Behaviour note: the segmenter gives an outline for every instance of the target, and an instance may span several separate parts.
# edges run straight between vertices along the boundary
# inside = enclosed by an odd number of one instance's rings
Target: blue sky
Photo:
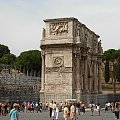
[[[21,52],[29,50],[37,49],[40,50],[39,45],[40,47],[40,41],[42,32],[42,28],[46,26],[45,25],[43,21],[45,19],[64,17],[74,17],[76,18],[97,34],[100,35],[100,39],[102,40],[103,51],[111,48],[118,49],[120,48],[120,38],[119,34],[120,26],[120,0],[0,0],[0,44],[4,44],[4,45],[8,46],[11,52],[12,53],[18,56]]]

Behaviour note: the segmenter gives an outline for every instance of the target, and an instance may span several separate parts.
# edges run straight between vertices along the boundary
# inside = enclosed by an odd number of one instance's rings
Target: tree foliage
[[[117,67],[116,76],[117,81],[120,82],[120,62]]]
[[[110,49],[106,51],[105,51],[103,55],[103,60],[109,61],[110,60],[114,57],[114,54],[116,50],[114,49]]]
[[[103,61],[106,61],[107,65],[106,63],[105,68],[106,69],[105,72],[105,81],[108,82],[107,78],[108,79],[109,76],[110,78],[110,72],[109,68],[110,64],[109,67],[107,62],[112,62],[114,64],[113,67],[113,75],[115,80],[116,78],[119,83],[120,81],[120,49],[116,50],[114,49],[110,49],[106,51],[105,51],[103,55]]]
[[[38,50],[31,50],[22,52],[17,58],[14,54],[11,54],[9,48],[7,46],[3,45],[0,44],[0,64],[4,64],[12,66],[11,67],[16,69],[27,74],[27,73],[35,76],[39,76],[37,75],[41,76],[41,61],[42,63],[41,56],[41,52]]]
[[[0,44],[0,64],[4,64],[13,66],[14,63],[16,59],[16,56],[13,54],[11,54],[9,48],[7,46],[3,45]]]
[[[1,57],[3,58],[0,58],[0,62],[1,64],[5,64],[13,66],[14,63],[16,59],[16,56],[13,54],[5,54]]]
[[[7,46],[0,44],[0,57],[1,59],[3,55],[6,54],[10,54],[10,50],[9,50],[8,46]]]
[[[105,82],[108,83],[110,78],[110,73],[109,70],[110,72],[109,68],[109,64],[108,60],[105,64]]]
[[[34,75],[35,72],[36,76],[41,72],[41,52],[38,50],[28,50],[30,51],[25,51],[20,54],[17,58],[17,60],[15,64],[16,68],[20,70],[22,72],[26,73],[27,75],[27,72],[30,74]]]

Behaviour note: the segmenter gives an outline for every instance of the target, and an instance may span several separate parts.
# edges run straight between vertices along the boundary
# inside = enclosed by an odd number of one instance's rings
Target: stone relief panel
[[[76,26],[76,36],[79,36],[80,38],[80,23],[77,23]]]
[[[62,56],[58,56],[60,57],[53,57],[53,66],[55,67],[59,67],[64,66],[64,57]]]
[[[67,34],[68,32],[68,22],[58,22],[56,23],[51,23],[50,26],[50,34],[52,35],[56,35]]]
[[[71,73],[72,71],[72,67],[46,67],[45,70],[46,75],[47,74],[53,72],[68,73]]]
[[[98,52],[96,50],[97,46],[97,42],[95,38],[93,41],[93,49],[94,53]]]

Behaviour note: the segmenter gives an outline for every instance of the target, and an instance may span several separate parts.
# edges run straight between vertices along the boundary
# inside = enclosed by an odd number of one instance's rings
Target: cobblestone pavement
[[[93,116],[91,116],[91,112],[89,111],[90,112],[86,112],[83,116],[82,114],[78,116],[78,120],[115,120],[115,118],[114,113],[113,113],[110,111],[107,112],[101,111],[101,116],[98,116],[96,112],[95,111]],[[36,113],[38,112],[31,113],[33,112],[26,113],[20,112],[19,115],[19,120],[52,120],[52,118],[49,118],[49,112],[47,111],[48,112]],[[9,120],[9,115],[5,116],[0,116],[0,120]],[[59,120],[64,120],[63,117],[62,112],[60,112],[59,116]]]

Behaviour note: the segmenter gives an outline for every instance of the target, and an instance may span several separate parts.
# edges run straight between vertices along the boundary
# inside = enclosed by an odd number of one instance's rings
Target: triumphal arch
[[[44,103],[46,102],[50,102],[52,100],[58,102],[65,101],[65,99],[77,99],[78,101],[82,101],[87,102],[94,98],[95,95],[101,92],[101,66],[102,60],[101,56],[103,51],[101,45],[101,40],[99,40],[99,35],[98,35],[87,27],[87,26],[83,24],[75,18],[71,17],[70,18],[66,18],[48,19],[44,20],[45,24],[45,28],[43,28],[41,44],[40,47],[41,47],[42,63],[42,73],[41,84],[40,97],[40,101]]]

